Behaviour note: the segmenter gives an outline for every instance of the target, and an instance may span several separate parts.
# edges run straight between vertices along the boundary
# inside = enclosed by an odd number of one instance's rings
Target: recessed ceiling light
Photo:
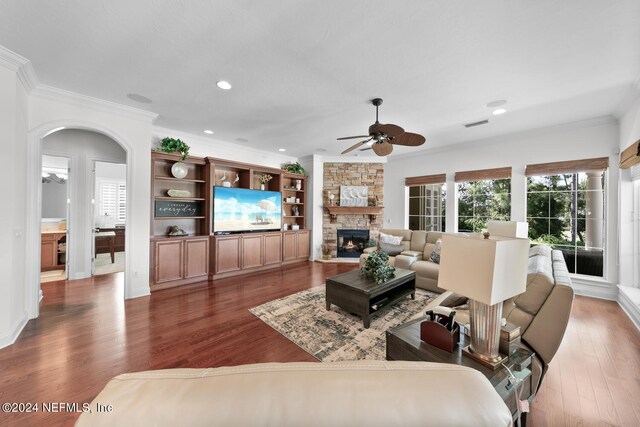
[[[219,88],[226,90],[228,90],[232,88],[231,84],[229,82],[222,80],[216,83]]]
[[[280,152],[284,152],[287,150],[284,148],[279,148],[278,151]]]
[[[323,148],[319,148],[315,150],[318,152],[326,152],[327,150]]]
[[[206,134],[212,135],[214,132],[211,130],[207,129],[207,130],[202,131]]]
[[[486,108],[496,108],[505,105],[507,102],[507,100],[495,100],[485,104]]]
[[[506,113],[507,110],[503,108],[499,108],[499,109],[494,110],[492,114],[495,115],[500,115]]]
[[[245,143],[248,142],[249,142],[249,140],[245,138],[236,138],[236,141]]]
[[[131,93],[126,95],[128,98],[134,101],[147,104],[152,103],[152,100],[142,95]]]

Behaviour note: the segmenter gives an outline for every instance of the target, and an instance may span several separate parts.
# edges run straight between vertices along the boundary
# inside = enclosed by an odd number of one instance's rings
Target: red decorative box
[[[459,341],[460,336],[460,332],[458,324],[454,323],[453,331],[449,331],[445,326],[435,321],[425,320],[420,324],[420,337],[422,341],[446,351],[452,352]]]

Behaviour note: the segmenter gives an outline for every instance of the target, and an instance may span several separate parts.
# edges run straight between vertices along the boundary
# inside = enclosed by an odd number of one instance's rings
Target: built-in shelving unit
[[[202,158],[189,156],[184,162],[189,172],[182,180],[171,175],[171,168],[182,156],[162,153],[152,152],[152,178],[151,263],[152,291],[209,279],[215,279],[257,272],[292,263],[308,260],[310,252],[310,232],[306,227],[306,176],[297,174],[291,174],[279,169],[208,157]],[[213,197],[215,188],[219,186],[280,192],[282,196],[282,206],[283,230],[256,232],[213,235]],[[175,225],[187,232],[187,236],[168,236],[169,227]],[[167,195],[170,189],[189,191],[189,196],[174,197]],[[269,174],[272,178],[263,184],[260,179]]]

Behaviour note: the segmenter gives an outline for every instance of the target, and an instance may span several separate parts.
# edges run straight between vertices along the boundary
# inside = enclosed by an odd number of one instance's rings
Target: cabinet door
[[[291,260],[297,258],[297,232],[284,232],[283,235],[283,261]]]
[[[282,234],[278,233],[279,234],[268,234],[264,236],[264,265],[274,264],[282,262]]]
[[[155,243],[155,283],[161,283],[169,281],[181,279],[183,276],[183,240],[176,240],[174,241],[160,241]]]
[[[184,245],[184,269],[185,273],[184,278],[190,278],[208,275],[209,251],[209,238],[204,238],[202,239],[186,239]]]
[[[251,236],[242,236],[242,268],[245,269],[255,267],[263,266],[263,235],[253,235]]]
[[[240,270],[241,266],[240,259],[240,236],[230,236],[228,237],[215,237],[215,251],[216,273],[230,272]]]
[[[309,231],[305,230],[306,231],[299,231],[297,234],[297,258],[303,258],[308,259],[310,254],[310,247],[309,249],[310,238],[309,240],[310,235]]]
[[[57,242],[52,234],[48,236],[44,235],[41,242],[41,269],[53,267],[57,264]]]

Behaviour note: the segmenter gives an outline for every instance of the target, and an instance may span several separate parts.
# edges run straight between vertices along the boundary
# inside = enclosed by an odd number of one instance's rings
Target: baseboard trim
[[[576,295],[580,295],[595,298],[609,300],[614,301],[618,301],[618,289],[614,285],[608,286],[599,286],[590,284],[580,283],[572,279],[572,287]]]
[[[640,329],[640,304],[632,299],[628,294],[627,289],[623,286],[618,286],[619,290],[618,297],[618,303],[623,310],[627,315],[639,331]],[[631,288],[635,292],[640,292],[637,288]]]
[[[13,344],[19,336],[22,331],[26,325],[28,320],[26,312],[21,315],[21,317],[16,323],[12,329],[11,333],[0,338],[0,348],[3,348]]]

